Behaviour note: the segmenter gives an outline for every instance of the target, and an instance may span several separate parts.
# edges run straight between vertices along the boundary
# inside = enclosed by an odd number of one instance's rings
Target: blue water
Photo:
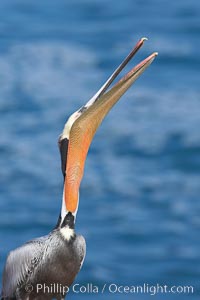
[[[200,223],[200,89],[199,75],[200,57],[200,2],[195,0],[169,1],[136,1],[74,0],[38,1],[0,0],[0,197],[0,267],[1,273],[8,252],[26,241],[49,232],[56,223],[60,208],[62,191],[62,179],[57,139],[68,116],[91,97],[140,37],[147,36],[149,40],[128,68],[155,50],[160,53],[153,64],[128,92],[107,117],[98,132],[91,147],[87,160],[84,178],[81,187],[80,205],[77,220],[77,231],[85,236],[87,243],[87,256],[76,282],[83,284],[92,283],[100,286],[111,283],[127,285],[145,284],[191,285],[195,288],[193,294],[158,295],[151,298],[182,299],[199,299],[200,287],[200,243],[199,239]],[[103,294],[70,294],[69,299],[150,299],[150,295],[111,294],[107,291]]]

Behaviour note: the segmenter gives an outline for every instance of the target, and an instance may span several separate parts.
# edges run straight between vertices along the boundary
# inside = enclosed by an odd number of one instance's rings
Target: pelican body
[[[157,53],[152,54],[141,62],[118,81],[112,88],[108,89],[114,80],[143,44],[146,38],[142,38],[99,90],[84,106],[70,116],[59,139],[59,145],[61,157],[61,167],[64,180],[62,203],[61,212],[56,227],[46,236],[29,241],[20,247],[9,253],[4,269],[2,287],[1,300],[48,300],[55,299],[60,300],[65,298],[68,290],[64,288],[71,286],[83,263],[86,251],[86,244],[83,236],[75,234],[75,223],[79,200],[79,193],[80,185],[83,175],[85,162],[89,148],[96,131],[105,117],[113,106],[134,82],[153,61]]]
[[[67,289],[73,282],[76,276],[79,271],[85,255],[86,247],[84,237],[75,234],[74,229],[74,218],[72,214],[68,213],[63,222],[48,235],[28,242],[10,253],[7,260],[4,272],[3,281],[3,299],[30,299],[45,300],[58,299],[64,299]],[[50,289],[52,285],[57,285],[57,289]],[[48,293],[48,289],[51,291]]]

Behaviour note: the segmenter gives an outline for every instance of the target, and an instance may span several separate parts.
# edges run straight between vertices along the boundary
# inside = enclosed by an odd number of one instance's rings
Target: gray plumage
[[[63,287],[71,285],[80,269],[86,252],[86,245],[83,237],[75,234],[68,226],[62,228],[58,228],[54,230],[48,235],[31,241],[11,252],[8,256],[4,270],[3,277],[3,281],[2,300],[9,300],[13,299],[20,300],[37,300],[64,299],[65,294],[60,293],[61,288],[49,293],[44,293],[41,289],[38,294],[38,284],[44,284],[50,287],[53,283]],[[67,240],[68,231],[73,234]]]

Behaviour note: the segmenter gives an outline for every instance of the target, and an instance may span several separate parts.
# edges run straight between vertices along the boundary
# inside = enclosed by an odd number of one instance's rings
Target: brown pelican
[[[59,139],[62,171],[64,178],[64,183],[61,213],[56,226],[47,236],[31,240],[15,250],[9,253],[5,266],[3,276],[2,294],[1,296],[3,300],[9,299],[30,300],[34,299],[39,300],[64,299],[68,290],[67,289],[73,282],[83,263],[86,251],[86,245],[83,237],[76,234],[74,228],[79,199],[79,189],[84,170],[84,166],[88,150],[96,131],[104,118],[113,106],[133,83],[153,61],[157,53],[152,54],[141,62],[129,72],[111,88],[108,90],[109,86],[143,44],[146,38],[141,38],[131,52],[119,66],[95,95],[82,107],[70,116]]]

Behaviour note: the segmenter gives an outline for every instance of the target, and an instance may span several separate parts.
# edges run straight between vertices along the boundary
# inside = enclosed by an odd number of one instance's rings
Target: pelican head
[[[112,83],[126,65],[141,47],[147,39],[145,38],[141,38],[129,54],[112,74],[95,95],[83,106],[69,117],[65,125],[59,140],[61,152],[62,167],[64,178],[63,202],[62,206],[61,219],[63,220],[66,214],[70,211],[76,218],[79,200],[79,190],[84,171],[85,162],[90,145],[95,134],[102,121],[111,109],[128,89],[153,61],[157,54],[157,52],[153,53],[134,67],[116,83],[113,87],[109,88]]]

